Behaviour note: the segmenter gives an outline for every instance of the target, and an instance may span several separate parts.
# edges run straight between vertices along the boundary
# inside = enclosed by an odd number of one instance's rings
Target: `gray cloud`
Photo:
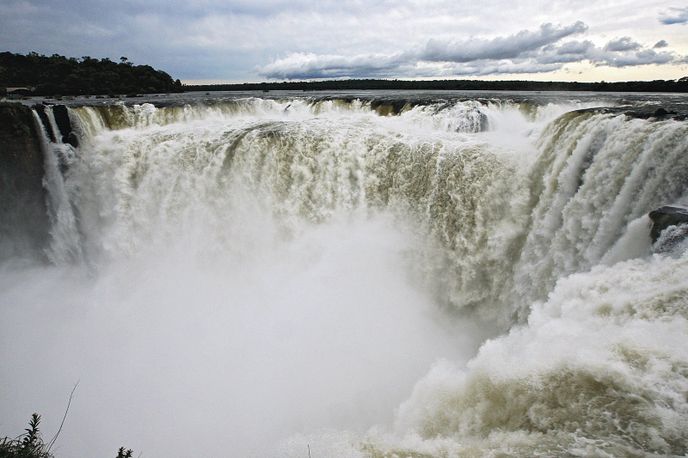
[[[655,64],[665,64],[673,61],[677,58],[673,54],[666,52],[657,52],[651,49],[644,49],[633,53],[605,56],[597,62],[602,65],[607,65],[615,67],[621,67],[642,65]]]
[[[424,46],[407,51],[393,54],[360,54],[352,56],[309,53],[293,53],[259,68],[259,73],[271,79],[306,79],[373,76],[381,77],[390,76],[421,77],[476,76],[527,73],[544,73],[558,70],[567,64],[577,62],[588,62],[596,66],[624,67],[655,64],[682,63],[686,58],[667,51],[660,51],[646,47],[626,36],[609,41],[601,48],[589,40],[560,42],[563,38],[586,31],[588,27],[580,21],[564,27],[545,24],[535,31],[525,30],[513,35],[491,39],[474,39],[463,41],[447,41],[431,40]]]
[[[266,77],[276,79],[300,79],[367,76],[391,76],[400,73],[407,76],[472,75],[484,75],[504,73],[525,73],[551,71],[558,68],[550,63],[515,61],[513,60],[530,51],[555,43],[565,37],[587,30],[587,26],[579,21],[564,27],[544,24],[536,31],[523,30],[513,35],[491,39],[472,39],[461,41],[443,41],[432,39],[422,48],[394,54],[365,54],[350,56],[308,53],[293,53],[259,68],[259,72]],[[448,63],[453,65],[442,65]]]
[[[561,65],[557,63],[552,63],[538,62],[530,60],[523,60],[515,62],[508,60],[501,60],[497,61],[479,61],[469,64],[459,64],[452,66],[450,70],[443,73],[439,73],[432,76],[481,76],[505,74],[522,74],[545,73],[560,69]]]
[[[641,65],[675,63],[681,62],[682,57],[666,51],[660,52],[645,47],[627,37],[609,42],[603,47],[596,47],[591,41],[565,43],[559,46],[555,46],[544,49],[541,54],[533,56],[538,62],[549,63],[568,63],[582,61],[588,61],[597,66],[608,66],[617,68]]]
[[[566,42],[560,45],[551,45],[544,48],[535,53],[530,53],[528,57],[538,62],[545,64],[563,64],[582,61],[596,49],[595,45],[590,41],[586,40],[584,41],[572,41]]]
[[[606,51],[619,52],[635,50],[642,48],[640,44],[634,41],[629,37],[623,37],[608,42],[603,49]]]
[[[482,59],[502,59],[515,58],[527,51],[533,50],[558,41],[567,36],[586,31],[588,26],[579,21],[571,25],[564,27],[558,27],[548,23],[540,26],[539,30],[533,31],[524,30],[510,36],[494,38],[490,40],[478,39],[473,39],[465,41],[443,42],[436,40],[430,40],[418,57],[424,61],[447,62],[469,62]]]
[[[556,50],[556,55],[572,55],[576,56],[583,55],[588,52],[592,48],[594,48],[594,44],[590,41],[573,41],[567,42],[556,48],[551,48]]]
[[[373,76],[389,76],[405,63],[401,55],[383,55],[375,54],[347,57],[339,55],[318,55],[311,53],[293,53],[282,59],[279,59],[261,68],[261,72],[270,78],[289,79],[333,78],[366,75]]]
[[[657,49],[662,48],[668,47],[668,42],[665,40],[661,40],[654,44],[653,48]]]
[[[538,54],[533,54],[532,58],[541,63],[556,64],[554,63],[564,64],[574,62],[588,61],[596,66],[608,66],[618,68],[641,65],[675,63],[680,63],[684,58],[673,53],[664,51],[659,52],[641,45],[626,37],[622,39],[614,40],[599,48],[589,41],[578,42],[576,41],[564,43],[558,46],[552,46],[545,48]]]
[[[688,7],[679,8],[673,7],[662,13],[659,18],[660,22],[667,25],[678,24],[684,24],[688,23]]]

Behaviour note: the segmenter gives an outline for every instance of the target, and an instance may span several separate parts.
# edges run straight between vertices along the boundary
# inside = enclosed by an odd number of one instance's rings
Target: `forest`
[[[0,93],[4,93],[9,88],[25,87],[29,89],[20,91],[22,95],[52,96],[57,95],[106,95],[140,93],[182,92],[182,84],[163,71],[155,69],[148,65],[135,65],[122,55],[118,63],[106,58],[99,59],[86,56],[79,58],[67,57],[56,54],[47,56],[32,52],[26,55],[3,52],[0,55]]]

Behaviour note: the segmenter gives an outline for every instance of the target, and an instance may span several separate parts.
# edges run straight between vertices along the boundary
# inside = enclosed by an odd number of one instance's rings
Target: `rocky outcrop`
[[[40,137],[31,109],[21,104],[1,103],[0,108],[0,259],[19,254],[24,255],[31,252],[40,254],[48,239],[49,221],[46,209],[46,197],[43,185],[44,163]]]
[[[671,226],[675,226],[688,225],[688,208],[672,206],[663,206],[649,213],[649,216],[652,221],[651,235],[653,243],[657,241],[664,230]]]
[[[409,104],[407,100],[401,99],[375,99],[370,102],[371,108],[375,111],[381,116],[399,115]]]
[[[74,148],[78,147],[78,141],[77,137],[73,131],[67,107],[63,105],[54,105],[53,111],[58,128],[62,136],[62,143],[66,143],[71,144]]]

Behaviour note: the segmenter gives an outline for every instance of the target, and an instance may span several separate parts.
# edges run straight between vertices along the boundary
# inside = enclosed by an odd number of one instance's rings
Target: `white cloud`
[[[665,40],[660,40],[652,47],[656,49],[668,47],[668,42]]]

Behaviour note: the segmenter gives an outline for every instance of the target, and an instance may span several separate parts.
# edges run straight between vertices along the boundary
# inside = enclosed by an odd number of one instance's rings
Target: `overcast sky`
[[[572,0],[535,0],[531,1],[477,0],[319,0],[0,0],[0,50],[118,59],[124,55],[135,63],[147,63],[187,82],[202,81],[247,81],[352,77],[532,79],[581,81],[677,78],[688,74],[688,5],[673,1],[633,0],[590,1]]]

